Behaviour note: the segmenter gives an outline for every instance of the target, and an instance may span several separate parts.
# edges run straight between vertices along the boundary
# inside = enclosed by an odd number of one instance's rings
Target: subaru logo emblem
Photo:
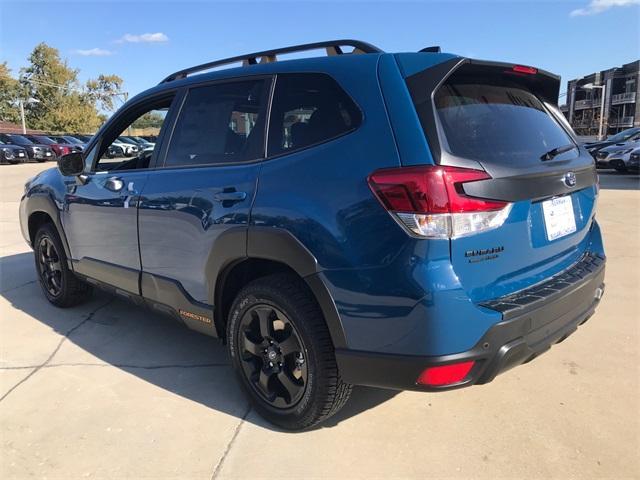
[[[567,173],[566,173],[563,179],[564,182],[567,187],[573,187],[577,184],[576,176],[574,172],[569,172]]]

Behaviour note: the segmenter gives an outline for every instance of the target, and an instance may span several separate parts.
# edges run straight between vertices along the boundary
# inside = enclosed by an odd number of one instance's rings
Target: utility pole
[[[604,117],[605,107],[605,100],[606,86],[605,84],[601,85],[594,85],[593,83],[589,83],[579,87],[586,90],[590,90],[599,89],[602,91],[601,103],[600,112],[600,116],[599,129],[598,140],[602,140],[603,138]]]
[[[599,140],[603,140],[604,113],[605,111],[605,101],[606,85],[604,84],[602,85],[601,108],[600,118],[599,133]]]
[[[24,134],[26,134],[26,124],[25,119],[24,104],[22,100],[20,98],[19,100],[20,112],[21,116],[22,132]]]
[[[24,106],[25,100],[18,98],[17,100],[19,105],[21,118],[22,133],[26,135],[26,124]],[[31,104],[35,103],[39,103],[39,100],[32,98],[30,98],[26,100],[26,102]]]

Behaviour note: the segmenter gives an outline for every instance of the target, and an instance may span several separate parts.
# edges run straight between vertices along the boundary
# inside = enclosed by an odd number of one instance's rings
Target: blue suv
[[[605,258],[600,229],[595,219],[598,186],[594,163],[556,107],[560,78],[534,67],[470,59],[428,48],[421,52],[390,54],[361,41],[341,40],[283,48],[213,62],[180,71],[131,100],[100,129],[84,150],[60,158],[58,168],[45,171],[27,183],[20,207],[22,233],[35,252],[35,263],[44,294],[52,304],[65,308],[87,299],[94,285],[179,319],[191,328],[225,341],[240,383],[259,412],[275,425],[292,430],[308,428],[331,416],[345,404],[354,385],[437,392],[492,381],[497,374],[531,360],[566,337],[591,316],[603,293]],[[133,158],[114,157],[108,148],[125,132],[130,135],[157,135],[156,143]],[[320,49],[328,55],[282,61],[282,54]]]

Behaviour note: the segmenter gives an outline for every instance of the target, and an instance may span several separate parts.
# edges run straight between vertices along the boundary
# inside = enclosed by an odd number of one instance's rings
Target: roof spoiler
[[[458,71],[466,65],[476,67],[468,70],[475,75],[482,74],[484,69],[489,73],[495,73],[498,68],[502,70],[504,74],[511,75],[546,101],[553,104],[557,104],[561,85],[560,76],[554,74],[544,70],[534,67],[509,63],[468,59],[463,59],[450,73],[458,72],[464,74]]]

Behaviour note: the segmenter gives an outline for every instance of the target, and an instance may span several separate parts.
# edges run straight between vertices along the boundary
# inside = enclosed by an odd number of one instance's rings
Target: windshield
[[[448,150],[454,155],[483,162],[506,165],[536,163],[544,156],[555,149],[566,150],[552,157],[558,159],[575,158],[578,153],[571,138],[554,119],[535,95],[524,87],[500,78],[490,82],[482,77],[465,76],[458,78],[454,73],[436,93],[434,100]]]
[[[62,136],[64,137],[60,137],[68,143],[75,144],[80,144],[85,143],[73,137],[67,136]]]
[[[20,145],[32,145],[34,144],[30,140],[23,136],[19,135],[11,134],[12,135],[7,135],[12,143],[14,143]]]
[[[640,134],[640,129],[629,129],[618,133],[612,136],[607,139],[608,141],[617,142],[624,141],[631,138],[633,136],[637,134]]]

